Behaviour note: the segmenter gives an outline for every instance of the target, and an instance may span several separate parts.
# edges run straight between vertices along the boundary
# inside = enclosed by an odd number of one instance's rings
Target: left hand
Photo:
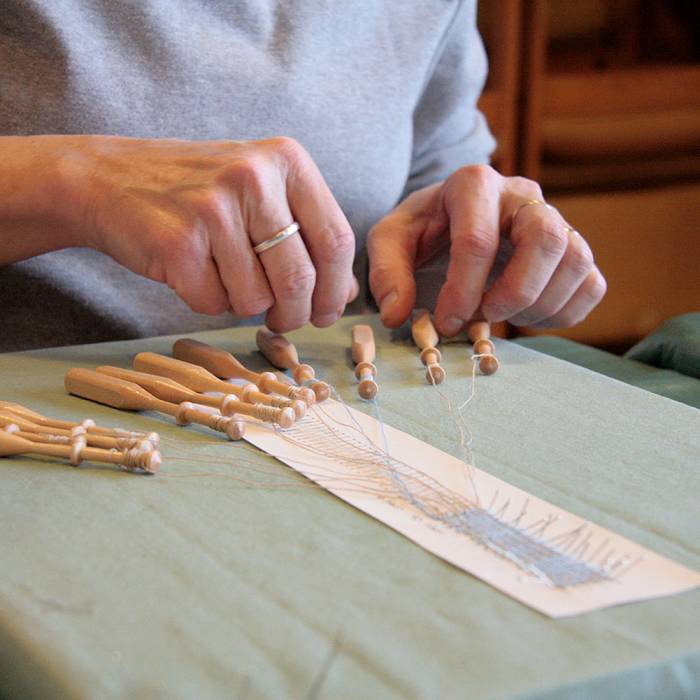
[[[569,226],[557,210],[544,204],[542,192],[537,183],[520,177],[503,177],[489,166],[475,165],[462,168],[444,181],[413,193],[374,226],[369,235],[370,288],[379,306],[383,324],[396,328],[406,320],[414,307],[416,294],[414,270],[449,244],[450,258],[446,280],[440,292],[435,311],[436,327],[443,336],[455,336],[478,310],[488,322],[507,321],[518,326],[563,327],[577,324],[599,303],[606,291],[606,281],[596,266],[589,246],[579,233]],[[502,272],[487,290],[487,280],[495,259],[501,236],[509,237],[514,252]]]

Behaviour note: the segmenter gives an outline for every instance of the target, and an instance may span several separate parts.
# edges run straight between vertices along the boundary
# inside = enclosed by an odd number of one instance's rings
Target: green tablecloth
[[[700,379],[678,371],[668,366],[653,366],[632,357],[623,357],[562,338],[551,336],[518,338],[515,342],[523,346],[558,358],[600,373],[623,382],[689,405],[700,409]],[[649,348],[656,334],[641,342],[638,347]],[[695,362],[700,368],[700,345],[698,345]],[[666,338],[666,348],[677,348],[672,340]],[[670,349],[669,356],[674,352]]]
[[[0,697],[135,698],[675,698],[700,696],[700,591],[556,621],[545,618],[420,549],[390,529],[294,476],[295,488],[247,487],[227,474],[261,478],[236,462],[254,459],[269,471],[282,474],[286,468],[240,444],[226,443],[204,429],[182,429],[155,414],[124,414],[63,394],[62,375],[70,366],[127,365],[137,350],[169,351],[167,338],[0,355],[0,396],[51,415],[77,419],[89,415],[105,424],[159,431],[164,439],[164,475],[152,478],[26,458],[0,461]],[[502,367],[496,376],[479,378],[470,418],[478,467],[687,565],[700,569],[700,413],[694,409],[505,341],[497,343]],[[403,333],[393,338],[376,324],[382,406],[385,421],[456,454],[455,432],[436,393],[425,385],[416,352]],[[351,319],[343,319],[335,328],[291,333],[301,353],[357,407],[348,352]],[[444,348],[445,391],[464,397],[469,387],[467,347],[452,343]],[[237,352],[243,360],[263,366],[254,350],[254,332],[245,328],[196,336]]]

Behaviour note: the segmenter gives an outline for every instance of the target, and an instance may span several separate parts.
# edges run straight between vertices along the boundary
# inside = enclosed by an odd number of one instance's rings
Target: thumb
[[[376,224],[370,232],[368,237],[369,275],[370,289],[380,309],[381,320],[385,326],[394,328],[403,324],[415,306],[416,289],[414,270],[418,240],[402,215],[394,214],[386,217]]]

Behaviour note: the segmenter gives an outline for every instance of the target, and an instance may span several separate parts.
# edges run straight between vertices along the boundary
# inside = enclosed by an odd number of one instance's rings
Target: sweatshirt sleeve
[[[443,179],[462,166],[470,164],[487,163],[495,147],[495,141],[483,116],[476,105],[484,85],[487,73],[487,59],[481,38],[476,27],[476,0],[460,0],[454,16],[440,43],[413,115],[414,136],[411,168],[404,195]]]

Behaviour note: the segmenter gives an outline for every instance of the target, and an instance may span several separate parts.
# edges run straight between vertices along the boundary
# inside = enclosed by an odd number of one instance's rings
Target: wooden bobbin
[[[378,386],[375,380],[378,375],[378,370],[374,363],[376,352],[373,330],[368,324],[357,324],[352,327],[351,338],[351,349],[352,359],[356,363],[355,376],[359,381],[358,393],[362,399],[372,400],[378,393]]]
[[[258,403],[279,408],[292,408],[297,419],[303,418],[307,409],[307,404],[303,401],[296,399],[292,399],[260,392],[254,384],[249,384],[242,386],[219,379],[206,369],[198,365],[150,352],[141,352],[134,358],[134,368],[139,371],[171,378],[177,382],[197,392],[216,392],[234,395],[246,403]]]
[[[217,377],[223,379],[243,379],[254,384],[264,393],[277,393],[293,400],[302,400],[308,405],[315,403],[316,398],[314,393],[310,388],[281,383],[272,372],[266,372],[258,373],[248,369],[239,362],[231,353],[190,338],[185,338],[177,340],[173,346],[173,354],[175,358],[203,367]]]
[[[275,333],[264,327],[258,330],[256,334],[256,342],[259,349],[269,362],[276,367],[291,370],[294,380],[299,384],[308,383],[308,387],[314,392],[317,401],[321,402],[329,398],[331,392],[329,384],[315,379],[315,370],[310,365],[300,363],[296,347],[283,335]]]
[[[229,416],[223,416],[217,410],[212,407],[197,405],[191,402],[184,402],[179,404],[177,412],[174,414],[178,425],[186,425],[194,423],[205,425],[217,431],[224,433],[232,440],[239,440],[245,435],[245,424],[242,419],[235,415]]]
[[[209,395],[196,392],[191,390],[172,379],[133,370],[109,366],[101,366],[96,368],[97,373],[105,374],[137,384],[156,397],[174,403],[190,402],[207,406],[217,409],[225,416],[231,416],[237,413],[254,417],[265,422],[274,422],[285,428],[291,427],[295,420],[294,411],[290,408],[279,408],[257,404],[249,404],[242,401],[232,394]]]
[[[440,366],[441,354],[436,346],[439,342],[439,336],[432,322],[429,311],[425,309],[415,309],[411,328],[413,340],[421,351],[420,360],[426,368],[426,379],[428,383],[437,385],[442,383],[446,377],[446,371]]]
[[[23,416],[9,411],[0,411],[0,427],[5,427],[11,424],[16,425],[22,432],[34,435],[39,442],[52,442],[68,444],[79,437],[84,438],[87,445],[107,449],[116,449],[120,450],[135,449],[143,451],[151,451],[156,448],[151,441],[142,438],[122,437],[88,433],[82,425],[73,426],[70,430],[40,425],[29,420]],[[27,439],[32,439],[25,435],[21,435]]]
[[[32,442],[52,444],[72,445],[78,442],[85,445],[90,445],[87,434],[79,435],[62,435],[30,432],[23,430],[15,423],[4,425],[3,430],[9,432]],[[136,441],[135,444],[132,439],[128,439],[123,442],[117,442],[113,444],[101,445],[101,449],[124,451],[129,450],[135,452],[151,452],[156,450],[151,442],[147,440]],[[98,446],[100,443],[94,443],[90,446]]]
[[[83,439],[69,445],[42,443],[31,441],[6,431],[0,431],[0,456],[13,456],[23,454],[38,454],[44,456],[52,456],[70,460],[76,466],[84,461],[112,463],[123,467],[129,471],[141,471],[151,474],[157,473],[161,464],[161,454],[156,451],[145,452],[136,450],[106,450],[87,446]]]
[[[39,425],[67,430],[80,426],[84,428],[87,433],[134,439],[148,440],[156,447],[159,442],[159,436],[156,432],[146,433],[139,431],[130,431],[119,428],[108,428],[97,426],[93,419],[85,419],[79,423],[49,418],[16,403],[4,401],[0,401],[0,410],[8,410],[15,414],[23,417]]]
[[[65,388],[69,393],[120,409],[131,410],[153,410],[174,416],[179,424],[198,423],[224,433],[232,440],[240,439],[245,429],[243,422],[235,417],[216,416],[201,410],[207,407],[199,407],[189,401],[179,404],[158,399],[137,384],[91,370],[79,368],[74,368],[67,373],[64,380]]]
[[[495,355],[495,346],[490,337],[491,331],[489,322],[480,320],[478,321],[471,321],[467,326],[467,334],[469,339],[473,344],[474,354],[482,356],[479,359],[479,368],[482,373],[486,375],[494,374],[499,369],[499,363]]]

